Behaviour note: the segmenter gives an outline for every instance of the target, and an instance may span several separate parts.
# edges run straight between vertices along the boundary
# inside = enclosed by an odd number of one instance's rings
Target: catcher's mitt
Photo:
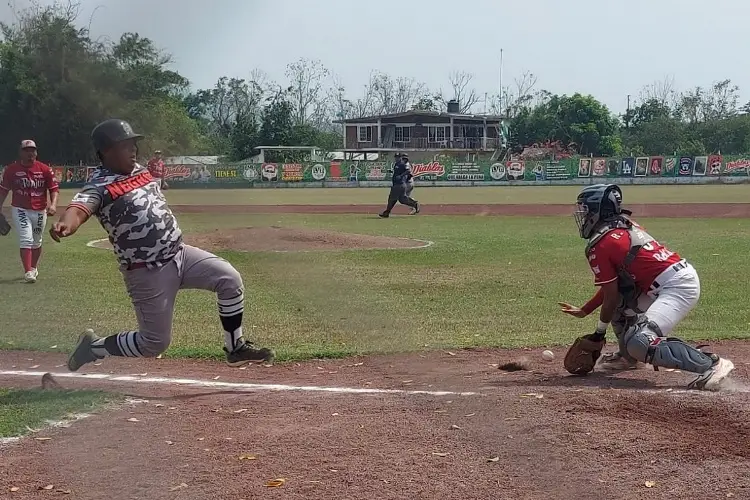
[[[11,227],[4,215],[0,212],[0,235],[4,236],[6,235],[10,232],[11,228]]]
[[[570,373],[576,375],[585,375],[592,371],[597,361],[606,342],[606,340],[594,334],[589,334],[578,337],[567,352],[564,361],[564,367]]]

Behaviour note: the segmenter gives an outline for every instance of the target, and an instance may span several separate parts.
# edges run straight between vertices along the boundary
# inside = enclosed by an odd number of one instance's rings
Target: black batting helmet
[[[91,139],[95,149],[98,152],[104,151],[113,145],[120,142],[131,139],[141,140],[145,137],[134,132],[130,124],[124,120],[118,119],[108,119],[98,124],[93,130],[91,134]]]

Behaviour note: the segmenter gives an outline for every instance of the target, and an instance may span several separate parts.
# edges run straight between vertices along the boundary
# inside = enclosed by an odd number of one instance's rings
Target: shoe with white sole
[[[625,357],[619,352],[614,352],[603,355],[598,366],[602,371],[611,372],[615,372],[638,369],[639,368],[637,360],[631,360]]]
[[[85,364],[99,360],[102,357],[95,355],[91,349],[91,345],[94,341],[99,340],[99,337],[95,336],[92,329],[88,329],[80,335],[75,348],[69,357],[67,364],[68,370],[74,372],[76,371]]]
[[[723,358],[717,358],[717,360],[709,370],[703,373],[688,385],[688,389],[695,389],[713,391],[718,390],[722,382],[727,378],[734,368],[734,364],[730,360]]]
[[[37,273],[33,270],[26,272],[24,276],[24,281],[27,283],[34,283],[36,282],[38,273]]]

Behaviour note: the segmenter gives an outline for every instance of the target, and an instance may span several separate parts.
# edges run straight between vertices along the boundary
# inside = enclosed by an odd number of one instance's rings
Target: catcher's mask
[[[620,186],[613,184],[597,184],[585,188],[578,194],[574,216],[581,238],[588,239],[592,236],[601,223],[610,221],[615,217],[623,213],[621,206],[622,200],[622,192]]]

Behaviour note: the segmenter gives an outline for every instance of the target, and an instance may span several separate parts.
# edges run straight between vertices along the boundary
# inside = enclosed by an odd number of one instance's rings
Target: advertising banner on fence
[[[672,157],[657,156],[573,158],[557,161],[486,161],[464,162],[444,160],[412,164],[412,172],[416,181],[446,181],[466,183],[525,181],[562,181],[577,178],[608,179],[628,177],[750,176],[750,156],[703,155],[695,157],[690,156]],[[382,161],[332,161],[307,163],[232,163],[212,165],[165,165],[165,177],[172,187],[204,186],[209,187],[239,187],[243,186],[327,182],[355,185],[359,182],[390,180],[392,165]],[[90,166],[51,166],[62,187],[81,187],[96,167]]]

